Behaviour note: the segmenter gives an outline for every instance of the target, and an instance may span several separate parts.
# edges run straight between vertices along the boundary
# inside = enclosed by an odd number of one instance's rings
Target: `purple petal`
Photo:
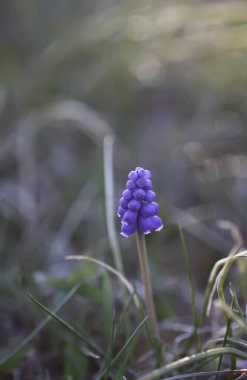
[[[154,215],[155,216],[145,217],[140,216],[139,219],[139,227],[141,231],[145,234],[147,234],[154,230],[158,231],[162,229],[163,225],[162,221],[158,216]]]
[[[137,189],[133,191],[133,198],[137,200],[141,200],[144,199],[144,198],[146,194],[146,192],[142,189]]]
[[[128,180],[126,184],[126,188],[130,190],[132,190],[136,188],[136,185],[134,181],[132,180]]]
[[[150,177],[152,176],[150,171],[148,170],[146,170],[142,168],[136,168],[138,175],[141,178],[148,179],[152,178]]]
[[[150,190],[152,188],[152,184],[151,180],[143,178],[139,178],[136,182],[136,185],[137,183],[138,187],[143,188],[145,188],[145,190]]]
[[[125,223],[129,223],[131,224],[136,223],[137,218],[138,216],[138,212],[133,211],[129,210],[126,210],[124,214],[122,220]]]
[[[155,231],[159,231],[162,230],[163,226],[163,223],[161,218],[156,215],[154,217],[153,215],[153,220],[155,228],[154,229]]]
[[[125,200],[128,201],[132,199],[132,195],[133,195],[132,191],[128,189],[126,189],[122,194]]]
[[[144,199],[146,202],[150,203],[154,200],[156,196],[155,192],[154,192],[151,190],[147,190],[146,193],[146,195]]]
[[[146,184],[146,180],[143,178],[139,178],[136,182],[137,186],[141,188],[144,188]]]
[[[145,189],[145,190],[149,190],[152,189],[152,181],[149,179],[145,179],[145,187],[144,185]]]
[[[140,215],[144,217],[147,217],[152,216],[158,213],[159,209],[159,205],[155,202],[151,202],[153,203],[142,203],[140,211]]]
[[[144,178],[145,176],[145,170],[142,168],[137,168],[139,169],[136,168],[138,175],[140,178]]]
[[[147,179],[151,179],[152,175],[150,171],[149,170],[145,170],[145,174],[144,178]]]
[[[127,209],[128,208],[128,204],[127,200],[122,197],[121,196],[119,203],[122,208]]]
[[[141,201],[135,199],[131,200],[128,204],[128,208],[133,211],[138,211],[140,209],[141,205]]]
[[[136,231],[137,226],[136,223],[131,224],[127,224],[123,223],[121,227],[121,235],[125,236],[126,237],[130,236],[132,234]]]
[[[144,233],[149,233],[151,232],[153,227],[153,223],[152,218],[154,217],[146,217],[148,218],[142,217],[140,215],[139,220],[139,226],[140,230]]]
[[[121,207],[121,205],[118,209],[117,215],[118,215],[121,219],[126,211],[126,209]]]
[[[130,180],[134,180],[134,182],[137,178],[138,180],[138,173],[135,171],[131,171],[128,176],[128,177]]]

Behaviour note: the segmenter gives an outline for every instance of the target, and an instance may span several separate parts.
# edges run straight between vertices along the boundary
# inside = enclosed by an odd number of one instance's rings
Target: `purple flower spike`
[[[121,229],[121,233],[124,237],[128,237],[134,233],[136,231],[137,227],[136,223],[132,224],[128,224],[122,223]]]
[[[121,219],[122,225],[121,230],[121,234],[126,237],[130,236],[138,229],[145,234],[149,233],[152,231],[160,231],[163,227],[162,219],[156,215],[159,211],[159,206],[154,200],[156,195],[152,190],[151,172],[140,167],[136,167],[136,170],[130,172],[128,176],[128,180],[126,184],[126,190],[123,191],[122,196],[119,203],[120,205],[118,209],[118,215]]]

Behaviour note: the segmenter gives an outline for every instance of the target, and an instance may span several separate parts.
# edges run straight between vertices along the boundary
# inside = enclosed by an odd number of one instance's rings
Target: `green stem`
[[[152,330],[153,334],[157,337],[159,337],[159,329],[156,316],[154,305],[152,290],[149,272],[147,253],[144,234],[138,229],[136,234],[139,259],[142,279],[145,291],[145,301],[147,313],[149,317],[150,323]]]

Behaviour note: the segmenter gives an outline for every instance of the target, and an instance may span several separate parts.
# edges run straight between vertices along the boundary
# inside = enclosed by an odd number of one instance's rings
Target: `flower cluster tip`
[[[126,188],[123,192],[119,202],[118,215],[121,219],[121,234],[126,237],[130,236],[138,229],[146,235],[152,231],[160,231],[163,227],[163,223],[161,219],[157,214],[159,211],[159,207],[158,203],[154,202],[156,195],[152,189],[151,172],[138,166],[135,170],[130,172],[126,184]]]

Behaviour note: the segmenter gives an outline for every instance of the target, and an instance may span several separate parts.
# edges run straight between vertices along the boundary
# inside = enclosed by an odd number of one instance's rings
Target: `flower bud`
[[[154,192],[151,190],[147,190],[146,193],[144,200],[149,203],[150,203],[154,200],[156,196],[155,192]]]
[[[154,230],[157,231],[161,230],[163,228],[163,224],[161,219],[158,216],[154,215],[149,217],[144,217],[140,216],[139,219],[139,227],[141,231],[145,234],[147,234]]]
[[[130,190],[132,190],[136,188],[136,185],[134,181],[132,180],[128,180],[126,184],[126,188]]]
[[[136,231],[137,226],[136,223],[132,224],[128,224],[122,223],[121,230],[121,234],[126,237],[130,236],[132,234]]]
[[[126,209],[125,209],[120,206],[118,209],[117,216],[119,216],[121,219],[123,217],[125,212],[126,212]]]
[[[128,202],[125,198],[121,197],[119,203],[119,204],[122,208],[127,209],[128,207]]]
[[[123,190],[122,196],[123,194],[123,198],[127,201],[128,201],[132,199],[132,195],[133,195],[132,191],[128,189],[127,188],[124,192]]]
[[[141,202],[141,201],[134,199],[132,200],[128,203],[128,208],[133,211],[138,211],[140,208],[142,203]]]
[[[158,213],[159,211],[159,205],[155,202],[151,202],[153,203],[144,203],[141,205],[140,214],[142,216],[147,217],[152,216]]]
[[[135,191],[134,189],[133,195],[134,199],[140,200],[144,199],[144,198],[146,194],[144,190],[142,189],[136,189]]]
[[[138,213],[134,211],[128,210],[124,213],[122,220],[125,223],[129,223],[131,224],[136,223],[138,215]]]
[[[134,180],[138,179],[138,175],[137,171],[131,171],[128,176],[128,179],[133,180]]]

